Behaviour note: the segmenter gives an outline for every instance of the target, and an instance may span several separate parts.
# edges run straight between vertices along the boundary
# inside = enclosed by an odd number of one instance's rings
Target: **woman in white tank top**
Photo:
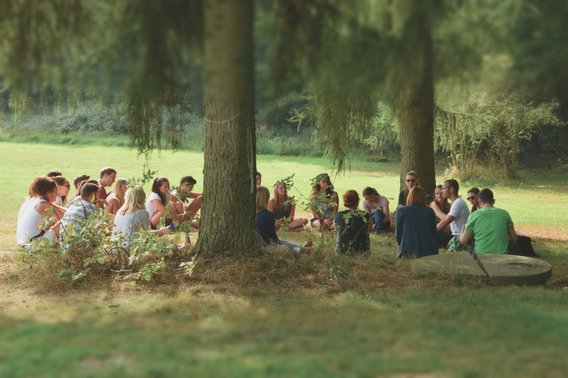
[[[24,246],[28,245],[30,241],[36,238],[41,237],[49,239],[53,239],[55,233],[52,226],[56,223],[56,219],[47,219],[53,208],[52,202],[56,201],[57,193],[57,185],[51,178],[45,177],[36,177],[29,186],[29,192],[31,196],[22,205],[19,211],[18,217],[16,238],[19,245]]]

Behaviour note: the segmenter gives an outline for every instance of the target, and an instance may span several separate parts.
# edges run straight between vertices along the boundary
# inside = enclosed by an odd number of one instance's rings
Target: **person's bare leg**
[[[201,196],[196,197],[187,207],[186,205],[186,212],[187,212],[194,215],[200,210],[203,198],[202,194]]]
[[[293,231],[295,231],[302,230],[304,227],[308,222],[308,220],[304,218],[298,218],[293,220],[287,225],[288,230]]]

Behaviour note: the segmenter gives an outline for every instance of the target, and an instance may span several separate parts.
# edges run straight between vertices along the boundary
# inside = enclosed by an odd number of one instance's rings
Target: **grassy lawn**
[[[46,376],[235,376],[376,377],[563,377],[568,369],[568,289],[568,255],[565,241],[568,237],[568,166],[548,172],[523,171],[520,180],[497,184],[482,183],[494,189],[498,206],[508,210],[521,231],[550,238],[538,240],[534,248],[555,267],[548,288],[489,287],[477,282],[416,280],[409,276],[409,264],[392,258],[396,249],[392,236],[373,236],[372,257],[356,261],[345,282],[333,282],[317,272],[255,277],[245,269],[235,275],[240,279],[147,286],[116,280],[62,290],[44,286],[33,270],[18,268],[14,236],[16,215],[31,178],[56,168],[71,178],[83,172],[95,177],[102,166],[114,166],[122,177],[140,176],[144,162],[132,149],[108,146],[23,144],[0,142],[0,157],[5,180],[0,189],[0,376],[13,377]],[[258,165],[265,185],[270,187],[276,180],[295,173],[293,196],[309,195],[309,179],[321,172],[330,172],[329,161],[321,158],[258,156]],[[398,165],[394,163],[375,163],[353,160],[350,171],[333,179],[337,192],[374,186],[395,204],[398,192]],[[182,175],[191,174],[198,179],[197,191],[202,187],[203,153],[165,151],[153,154],[149,166],[175,183]],[[289,269],[299,269],[305,261],[288,257],[276,262]],[[333,237],[316,241],[329,253]],[[299,242],[307,236],[297,232],[283,236]],[[465,188],[477,183],[462,183]]]

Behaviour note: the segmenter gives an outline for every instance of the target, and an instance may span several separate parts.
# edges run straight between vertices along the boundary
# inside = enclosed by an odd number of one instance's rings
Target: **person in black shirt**
[[[306,242],[303,247],[294,243],[279,239],[276,233],[274,214],[267,209],[268,202],[270,194],[266,187],[260,186],[257,190],[256,201],[257,213],[255,219],[255,229],[267,246],[281,245],[286,247],[293,252],[298,253],[302,251],[306,252],[310,252],[313,244],[311,241]]]
[[[371,220],[370,214],[358,209],[360,199],[358,193],[354,190],[349,190],[343,194],[343,198],[344,206],[348,209],[338,212],[335,216],[335,222],[337,229],[336,254],[364,254],[369,252],[370,248],[370,240],[369,233],[373,228],[373,224]]]

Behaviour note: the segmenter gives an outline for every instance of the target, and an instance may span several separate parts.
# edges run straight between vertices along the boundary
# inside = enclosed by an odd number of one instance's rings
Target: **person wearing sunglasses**
[[[472,204],[471,213],[475,212],[480,206],[479,201],[479,195],[480,191],[478,187],[474,187],[470,189],[469,189],[467,193],[467,200]]]
[[[409,193],[412,188],[419,185],[418,179],[418,175],[417,173],[413,171],[409,171],[406,175],[405,182],[405,188],[399,193],[398,204],[397,208],[401,207],[406,205],[407,198]]]

